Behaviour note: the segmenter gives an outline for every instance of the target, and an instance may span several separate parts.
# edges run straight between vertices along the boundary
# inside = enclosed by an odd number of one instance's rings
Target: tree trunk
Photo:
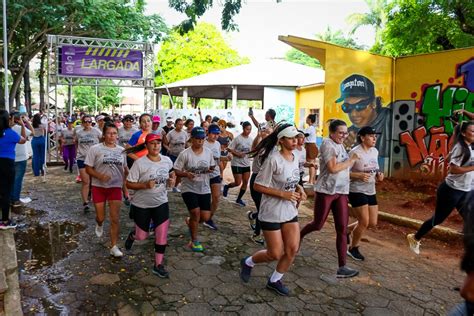
[[[28,63],[23,77],[24,85],[24,90],[25,106],[28,113],[29,114],[31,114],[31,93],[30,76],[30,72],[29,61]]]
[[[16,89],[15,100],[15,104],[17,111],[19,111],[21,102],[21,89],[19,86],[17,90]]]
[[[45,82],[44,78],[45,74],[46,59],[48,51],[46,46],[42,49],[40,63],[40,67],[38,75],[39,83],[39,87],[40,103],[39,107],[41,111],[43,111],[45,107]]]
[[[4,89],[4,80],[3,73],[0,73],[1,77],[2,75],[2,80],[0,80],[0,109],[5,109]]]

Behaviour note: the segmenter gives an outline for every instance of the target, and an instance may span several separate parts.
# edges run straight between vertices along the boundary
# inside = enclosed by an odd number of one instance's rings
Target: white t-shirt
[[[154,188],[150,189],[146,189],[134,190],[134,193],[131,199],[132,204],[140,208],[154,208],[168,202],[167,190],[166,189],[167,182],[169,178],[169,174],[173,167],[173,164],[170,158],[166,156],[160,155],[161,160],[158,162],[151,161],[146,155],[136,160],[133,165],[128,174],[127,181],[137,183],[142,183],[154,180],[156,184]]]
[[[111,177],[109,181],[103,182],[92,176],[92,186],[107,188],[122,188],[124,179],[124,169],[126,165],[126,156],[123,152],[124,148],[120,146],[111,147],[107,147],[103,142],[90,147],[85,160],[86,165],[94,168],[97,172],[109,175]]]
[[[349,192],[350,175],[349,168],[342,170],[337,173],[330,173],[327,166],[328,162],[333,158],[336,157],[336,163],[340,163],[349,159],[349,156],[344,148],[343,144],[337,144],[329,137],[324,139],[320,148],[320,156],[319,160],[320,164],[320,172],[314,188],[316,192],[318,192],[332,195],[335,194],[348,194]]]
[[[19,162],[24,161],[28,159],[27,146],[25,142],[25,144],[21,144],[17,143],[15,149],[15,162]],[[17,124],[15,124],[12,128],[13,132],[14,131],[21,136],[21,126]],[[25,127],[26,137],[30,136],[32,133],[29,129]]]
[[[174,165],[174,169],[192,173],[196,176],[191,180],[186,177],[182,177],[181,193],[190,192],[198,194],[207,194],[211,193],[209,179],[210,181],[210,176],[209,169],[216,164],[212,153],[209,149],[204,147],[200,155],[195,154],[190,146],[179,154]]]
[[[169,154],[174,156],[178,156],[185,148],[186,143],[188,139],[188,134],[186,131],[182,130],[178,132],[174,129],[173,128],[166,136],[169,145]]]
[[[360,173],[368,173],[371,175],[368,183],[361,180],[355,179],[351,179],[350,186],[350,192],[357,193],[362,193],[368,195],[375,195],[376,193],[375,182],[376,184],[376,175],[379,171],[378,156],[378,151],[375,147],[371,147],[368,151],[365,151],[361,145],[359,144],[350,151],[349,155],[350,157],[352,153],[356,153],[360,158],[354,164],[350,171]]]
[[[126,143],[127,145],[129,141],[133,134],[139,130],[132,126],[129,130],[126,130],[123,126],[118,129],[118,141],[119,145],[125,147]]]
[[[300,173],[304,173],[304,165],[306,162],[306,150],[303,146],[300,151],[297,147],[293,152],[298,160],[298,162]]]
[[[215,161],[216,162],[216,166],[214,170],[210,175],[211,179],[215,177],[220,176],[220,172],[219,163],[221,155],[221,148],[220,143],[216,141],[213,143],[207,142],[209,141],[205,140],[204,145],[204,147],[209,149],[212,153]]]
[[[88,151],[90,147],[94,145],[99,143],[102,136],[101,132],[97,129],[93,128],[87,131],[83,128],[75,131],[77,143],[78,143],[77,154],[76,160],[85,160]]]
[[[238,152],[247,153],[251,151],[253,140],[253,138],[249,136],[245,137],[240,134],[230,143],[229,148]],[[250,167],[251,163],[250,158],[246,154],[244,158],[237,157],[234,154],[231,161],[231,166],[240,167]]]
[[[471,189],[474,173],[473,171],[462,174],[453,174],[448,172],[445,180],[447,185],[454,189],[462,191],[469,192]],[[456,144],[453,148],[450,153],[450,163],[457,166],[461,166],[462,160],[462,148],[460,144]],[[471,154],[470,159],[465,162],[462,166],[470,166],[474,165],[474,151],[471,146]]]
[[[72,129],[70,130],[66,128],[61,131],[61,135],[63,139],[64,143],[62,144],[63,146],[74,145],[74,130]]]
[[[310,134],[306,137],[305,138],[305,143],[316,143],[316,129],[314,125],[309,125],[304,131],[305,134]]]
[[[255,183],[263,186],[285,191],[295,191],[300,179],[297,156],[293,155],[293,161],[288,161],[283,157],[279,151],[273,151],[264,162],[256,178]],[[296,207],[296,203],[268,195],[264,194],[262,196],[258,218],[261,221],[276,223],[286,222],[298,215],[298,211]]]

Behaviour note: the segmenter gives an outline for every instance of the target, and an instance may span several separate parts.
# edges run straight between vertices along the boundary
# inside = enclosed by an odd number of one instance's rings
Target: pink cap
[[[160,123],[160,117],[158,115],[154,115],[152,118],[152,122],[155,123]]]

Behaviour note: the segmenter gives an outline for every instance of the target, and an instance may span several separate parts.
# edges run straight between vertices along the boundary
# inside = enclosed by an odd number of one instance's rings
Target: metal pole
[[[94,115],[97,115],[97,106],[98,90],[98,83],[96,79],[95,91],[96,89],[95,94],[95,111]]]
[[[8,52],[7,31],[7,19],[6,0],[3,0],[3,45],[4,45],[3,49],[4,71],[4,89],[5,97],[4,95],[5,105],[5,110],[9,111],[9,101],[8,80]]]

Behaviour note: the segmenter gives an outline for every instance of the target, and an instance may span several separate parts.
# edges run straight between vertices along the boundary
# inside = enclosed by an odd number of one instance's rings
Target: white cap
[[[277,137],[280,139],[283,137],[291,138],[296,137],[299,133],[300,132],[296,129],[297,128],[293,126],[289,126],[287,127],[278,133]]]

